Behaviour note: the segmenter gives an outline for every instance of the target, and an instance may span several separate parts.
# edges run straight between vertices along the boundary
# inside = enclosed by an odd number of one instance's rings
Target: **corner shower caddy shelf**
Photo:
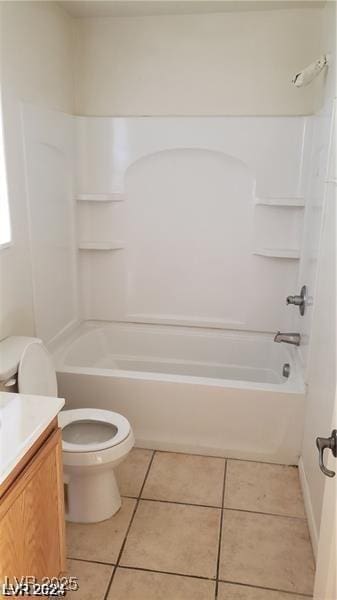
[[[304,208],[305,204],[304,199],[300,197],[294,198],[293,197],[289,198],[271,198],[265,197],[267,198],[256,198],[255,203],[256,206],[285,207],[283,208]]]
[[[300,256],[300,252],[299,249],[283,249],[261,248],[253,251],[253,254],[259,256],[270,258],[277,258],[286,259],[299,260]]]
[[[78,246],[79,250],[94,251],[105,251],[122,250],[125,246],[125,242],[121,241],[113,241],[109,242],[80,242]]]
[[[125,194],[122,192],[113,192],[111,193],[86,193],[76,194],[75,199],[79,202],[94,202],[98,203],[121,202],[125,200]]]

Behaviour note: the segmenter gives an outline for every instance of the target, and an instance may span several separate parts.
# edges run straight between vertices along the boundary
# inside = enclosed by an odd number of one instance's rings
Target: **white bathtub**
[[[138,446],[144,447],[291,464],[297,464],[301,446],[304,406],[304,387],[299,367],[296,348],[274,343],[271,336],[263,334],[235,333],[218,330],[183,327],[134,324],[85,322],[53,349],[58,373],[59,395],[66,398],[67,408],[94,407],[114,410],[126,416],[132,424]],[[288,379],[282,376],[283,363],[290,363],[291,372]]]

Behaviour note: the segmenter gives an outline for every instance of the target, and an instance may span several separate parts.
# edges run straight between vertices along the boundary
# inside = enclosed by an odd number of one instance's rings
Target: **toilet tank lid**
[[[43,343],[40,339],[32,337],[20,336],[11,336],[0,341],[0,383],[6,381],[17,373],[20,361],[23,353],[26,347],[33,342]]]

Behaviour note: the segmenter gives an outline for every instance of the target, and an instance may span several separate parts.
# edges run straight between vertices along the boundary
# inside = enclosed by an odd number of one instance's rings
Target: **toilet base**
[[[82,523],[92,523],[102,521],[110,518],[121,508],[121,499],[117,483],[113,469],[110,468],[102,470],[95,470],[88,474],[88,469],[76,470],[76,474],[73,472],[67,473],[67,469],[65,469],[64,481],[65,487],[65,515],[66,521]]]

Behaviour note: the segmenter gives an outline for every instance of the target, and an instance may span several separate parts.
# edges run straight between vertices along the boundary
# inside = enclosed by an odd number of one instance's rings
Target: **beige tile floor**
[[[116,473],[123,499],[122,509],[112,519],[96,524],[67,524],[68,574],[78,577],[80,590],[67,595],[73,600],[299,600],[312,597],[314,573],[313,557],[296,468],[260,463],[138,449],[134,449]]]

